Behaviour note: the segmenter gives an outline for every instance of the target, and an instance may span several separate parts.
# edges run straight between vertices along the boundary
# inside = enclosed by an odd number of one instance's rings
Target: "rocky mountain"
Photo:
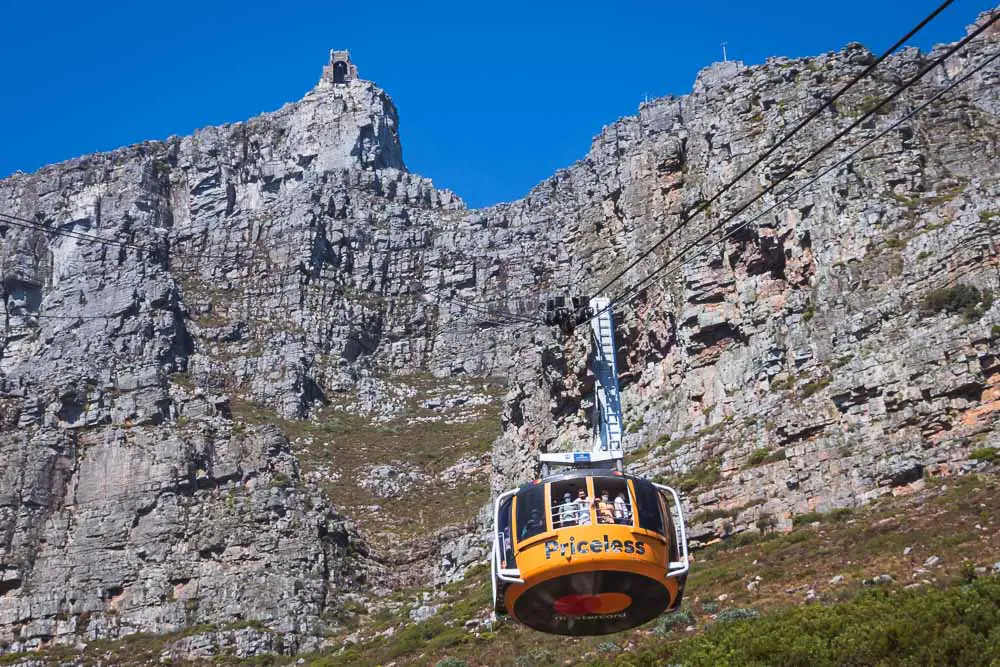
[[[773,211],[779,195],[768,195],[677,262],[678,250],[704,234],[944,51],[944,45],[927,55],[910,48],[887,60],[876,77],[849,93],[764,165],[631,273],[630,284],[668,262],[669,269],[618,312],[623,392],[634,470],[680,484],[697,510],[723,516],[695,531],[702,539],[742,530],[762,519],[789,528],[793,514],[857,505],[879,495],[916,489],[926,475],[947,475],[976,466],[969,452],[997,444],[998,315],[991,295],[1000,285],[995,234],[1000,232],[997,69],[989,67]],[[800,60],[774,59],[759,67],[723,62],[701,72],[690,96],[658,100],[602,132],[586,159],[542,185],[514,208],[557,219],[582,221],[566,238],[582,261],[574,281],[595,286],[676,225],[875,58],[861,46],[850,45],[840,52]],[[583,335],[548,350],[546,375],[518,386],[506,409],[506,434],[498,444],[495,470],[503,485],[529,474],[535,451],[564,447],[587,432],[580,401],[586,396],[585,339]],[[795,191],[1000,48],[996,31],[987,33],[796,175],[778,193]]]
[[[724,241],[675,255],[943,51],[902,50],[702,215],[691,215],[706,199],[875,58],[854,43],[835,53],[750,67],[730,61],[703,70],[689,95],[655,100],[601,132],[585,159],[538,185],[522,200],[475,211],[404,167],[393,102],[338,50],[304,99],[248,121],[78,159],[0,180],[0,263],[5,307],[0,350],[0,557],[0,651],[213,625],[201,646],[236,645],[241,655],[315,648],[353,605],[374,606],[405,585],[454,579],[486,553],[478,513],[493,491],[532,476],[536,452],[570,447],[588,435],[587,340],[582,330],[567,338],[535,322],[540,297],[595,290],[673,227],[684,227],[611,289],[613,296],[671,259],[674,265],[616,311],[633,470],[675,482],[687,493],[697,542],[769,525],[789,526],[794,514],[860,504],[875,496],[916,491],[929,475],[954,475],[979,465],[974,451],[998,444],[1000,312],[990,296],[1000,281],[993,231],[1000,231],[1000,74],[989,66],[820,181]],[[789,181],[800,186],[1000,49],[1000,38],[989,30]],[[746,211],[750,218],[778,201],[770,194]]]

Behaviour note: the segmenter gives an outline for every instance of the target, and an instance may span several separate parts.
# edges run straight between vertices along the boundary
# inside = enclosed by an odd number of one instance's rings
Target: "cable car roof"
[[[518,489],[519,492],[523,491],[532,487],[547,483],[578,479],[589,477],[612,478],[638,480],[646,480],[642,476],[625,473],[610,469],[573,469],[551,475],[522,484]]]

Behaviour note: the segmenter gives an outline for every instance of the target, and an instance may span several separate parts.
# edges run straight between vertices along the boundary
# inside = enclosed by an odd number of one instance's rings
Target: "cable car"
[[[491,561],[494,609],[536,630],[561,635],[598,635],[622,631],[642,624],[680,606],[689,569],[689,560],[682,505],[676,490],[623,472],[621,416],[612,319],[608,299],[591,299],[589,314],[594,335],[595,419],[594,448],[589,452],[541,453],[542,478],[501,494],[494,503],[494,545]],[[571,470],[549,474],[551,466],[570,466]]]
[[[595,635],[616,632],[640,625],[680,606],[689,565],[680,501],[674,490],[620,471],[605,470],[576,470],[546,477],[500,495],[494,506],[497,535],[493,561],[495,609],[536,630],[563,635]],[[607,493],[610,515],[597,499]],[[564,502],[567,492],[574,501]]]

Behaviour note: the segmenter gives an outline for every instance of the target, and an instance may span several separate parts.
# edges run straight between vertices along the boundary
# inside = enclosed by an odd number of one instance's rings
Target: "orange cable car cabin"
[[[592,332],[594,392],[593,430],[591,451],[540,452],[541,478],[500,495],[494,502],[494,543],[491,560],[494,609],[497,614],[506,614],[534,630],[563,635],[601,635],[633,628],[680,606],[689,567],[683,512],[679,495],[672,489],[623,471],[623,426],[611,300],[604,298],[573,297],[571,303],[560,297],[548,301],[545,320],[567,332],[588,321]],[[568,466],[572,470],[549,475],[552,466]]]
[[[496,536],[492,561],[495,609],[538,631],[565,635],[599,635],[630,629],[680,606],[689,566],[680,499],[672,489],[617,470],[573,470],[537,480],[501,495],[494,504]]]

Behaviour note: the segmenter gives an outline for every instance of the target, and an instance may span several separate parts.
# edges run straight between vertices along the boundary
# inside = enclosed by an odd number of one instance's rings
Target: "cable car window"
[[[613,523],[623,525],[633,525],[632,503],[630,499],[627,483],[623,478],[617,477],[608,478],[594,477],[596,499],[597,519],[598,523],[605,524]]]
[[[559,481],[550,483],[551,512],[552,528],[557,529],[579,525],[580,521],[581,508],[585,504],[577,502],[579,491],[583,490],[586,497],[587,483],[587,477]],[[589,522],[589,505],[585,507],[587,514],[585,523]]]
[[[508,498],[501,503],[499,517],[499,521],[497,529],[500,542],[501,554],[501,567],[506,568],[512,568],[516,567],[515,557],[513,549],[511,513],[512,499]]]
[[[516,515],[517,537],[518,541],[523,541],[544,532],[546,527],[545,514],[545,494],[543,485],[536,485],[517,494],[517,510]]]
[[[635,480],[634,484],[636,495],[637,514],[640,527],[660,534],[664,534],[663,521],[660,506],[660,495],[652,484],[644,480]]]
[[[658,490],[660,498],[661,511],[664,518],[665,530],[665,534],[669,539],[670,548],[669,555],[669,559],[673,561],[680,559],[679,550],[679,546],[674,526],[674,516],[671,510],[672,504],[671,499],[667,496],[665,492]]]

